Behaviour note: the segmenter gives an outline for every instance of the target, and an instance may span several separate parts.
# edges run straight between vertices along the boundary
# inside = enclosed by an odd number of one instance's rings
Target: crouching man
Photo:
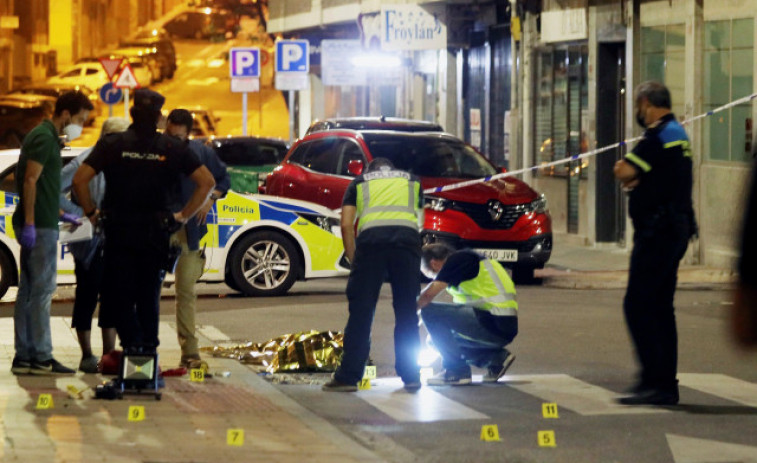
[[[518,329],[516,291],[513,283],[507,272],[497,261],[485,258],[471,250],[455,250],[443,244],[432,244],[422,247],[422,269],[425,275],[433,280],[422,292],[418,300],[418,308],[435,347],[442,356],[444,371],[429,379],[429,386],[471,384],[471,365],[486,369],[483,382],[495,382],[502,377],[515,358],[505,347],[517,336]],[[452,295],[454,303],[431,302],[444,289]]]

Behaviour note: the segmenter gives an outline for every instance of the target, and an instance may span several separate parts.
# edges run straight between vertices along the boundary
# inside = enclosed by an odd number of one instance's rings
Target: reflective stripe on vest
[[[465,304],[481,310],[485,310],[496,316],[516,316],[518,307],[515,288],[513,283],[506,271],[498,262],[490,259],[482,259],[480,263],[478,275],[473,279],[464,281],[458,287],[448,287],[447,290],[453,297],[454,302]]]
[[[420,187],[419,183],[410,179],[409,173],[397,171],[369,173],[364,176],[365,180],[357,185],[357,214],[359,218],[358,232],[369,228],[381,226],[402,226],[419,230],[420,226],[418,218],[421,210],[418,206]]]

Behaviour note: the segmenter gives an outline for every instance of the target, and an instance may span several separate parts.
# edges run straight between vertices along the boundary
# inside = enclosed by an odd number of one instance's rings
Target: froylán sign
[[[381,49],[386,50],[409,50],[442,49],[447,47],[446,7],[444,4],[431,6],[427,5],[398,4],[382,6],[381,11]]]

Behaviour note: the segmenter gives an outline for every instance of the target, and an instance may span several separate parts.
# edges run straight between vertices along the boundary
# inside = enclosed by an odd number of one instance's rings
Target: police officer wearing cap
[[[342,206],[341,229],[346,256],[352,264],[346,291],[349,304],[349,317],[344,333],[344,349],[341,363],[330,382],[323,386],[324,391],[352,392],[357,390],[357,383],[362,379],[369,354],[371,327],[380,290],[386,276],[391,284],[395,321],[394,341],[395,349],[395,369],[409,390],[421,387],[417,357],[420,343],[416,302],[420,287],[419,273],[421,252],[420,226],[423,222],[423,195],[419,180],[409,173],[395,169],[389,160],[377,157],[369,165],[366,173],[354,179],[345,193]],[[357,238],[355,238],[355,223],[357,219]]]
[[[170,234],[195,214],[205,202],[215,183],[212,175],[180,140],[156,131],[165,97],[149,89],[138,89],[134,96],[134,106],[129,110],[134,122],[125,132],[107,135],[98,142],[90,155],[78,169],[73,180],[74,191],[86,215],[95,224],[102,215],[105,235],[105,267],[101,309],[111,311],[124,350],[135,348],[154,350],[158,344],[159,298],[164,270],[172,270],[172,253],[169,244]],[[197,186],[189,200],[179,212],[171,213],[170,208],[182,174],[187,175]],[[89,182],[99,171],[104,173],[107,186],[101,212],[96,208],[89,191]]]
[[[632,395],[619,399],[620,403],[628,405],[673,405],[679,402],[677,374],[677,331],[673,304],[679,263],[686,251],[689,239],[697,233],[692,203],[692,156],[687,134],[671,111],[670,91],[660,83],[650,81],[640,84],[636,91],[636,120],[644,129],[643,138],[614,168],[615,175],[629,194],[629,213],[634,226],[633,247],[630,262],[628,286],[624,301],[625,317],[641,368],[639,381],[631,390]]]

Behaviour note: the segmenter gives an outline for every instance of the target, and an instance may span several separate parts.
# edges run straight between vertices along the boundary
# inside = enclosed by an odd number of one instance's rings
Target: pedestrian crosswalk
[[[619,393],[596,384],[592,384],[567,374],[505,375],[494,388],[488,385],[484,391],[476,386],[464,388],[436,388],[425,386],[419,391],[412,393],[405,391],[400,378],[382,377],[372,380],[372,387],[368,390],[362,390],[354,396],[399,422],[438,422],[460,420],[480,420],[489,418],[486,410],[476,409],[475,400],[470,400],[478,394],[511,394],[516,391],[544,402],[557,403],[561,409],[583,416],[670,414],[671,410],[658,407],[631,407],[619,405],[615,401]],[[678,373],[681,388],[694,390],[736,404],[757,409],[757,384],[723,374],[711,373]],[[55,356],[64,353],[75,359],[79,351],[75,331],[70,328],[70,317],[51,317],[51,329]],[[160,322],[161,357],[168,361],[170,357],[178,356],[180,351],[173,323]],[[0,344],[6,352],[12,355],[13,347],[13,318],[0,318]],[[229,337],[213,326],[200,326],[197,332],[211,343],[228,343]],[[92,336],[93,350],[99,350],[99,333],[95,331]],[[473,383],[481,383],[481,377],[474,375]],[[470,395],[460,393],[460,391],[471,391]]]

